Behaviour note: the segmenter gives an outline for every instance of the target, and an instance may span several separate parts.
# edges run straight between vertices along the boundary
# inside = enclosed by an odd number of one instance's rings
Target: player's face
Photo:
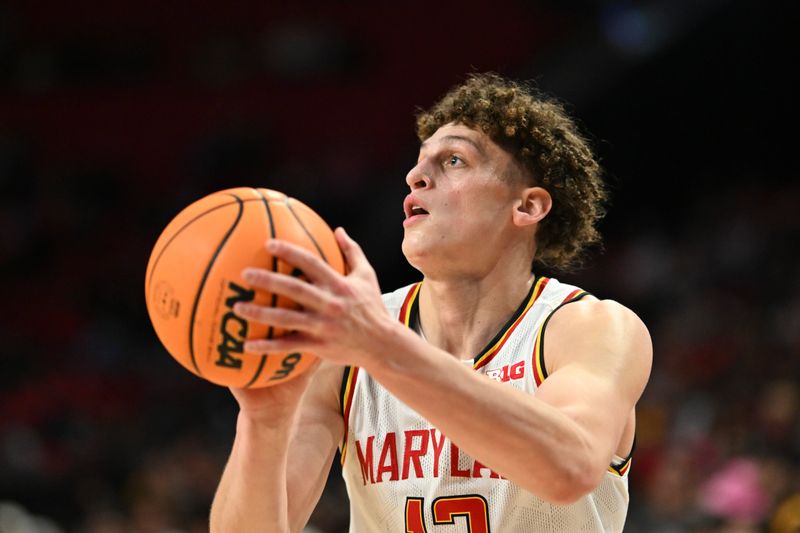
[[[406,180],[411,190],[404,203],[405,213],[403,251],[410,263],[428,276],[445,275],[483,275],[508,249],[513,241],[517,229],[512,222],[512,213],[518,203],[519,194],[526,186],[522,179],[508,179],[508,176],[519,175],[521,171],[511,155],[501,148],[483,133],[460,124],[450,123],[442,127],[422,143],[417,164],[409,171]]]

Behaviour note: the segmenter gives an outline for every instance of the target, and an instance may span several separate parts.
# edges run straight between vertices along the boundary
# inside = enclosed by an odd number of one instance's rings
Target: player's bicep
[[[630,403],[619,391],[606,376],[598,375],[576,363],[554,371],[541,385],[536,393],[536,398],[556,408],[576,423],[587,439],[595,443],[594,447],[598,452],[598,461],[605,462],[613,453],[616,448],[632,407]]]
[[[314,510],[327,480],[333,458],[344,433],[343,421],[338,404],[338,390],[341,383],[343,368],[323,361],[303,398],[291,443],[287,466],[287,485],[290,523],[293,531],[301,530]]]
[[[537,390],[536,398],[557,408],[577,423],[591,441],[597,443],[598,456],[610,457],[616,448],[629,417],[643,390],[649,376],[652,359],[652,349],[649,333],[635,314],[615,302],[594,300],[569,304],[554,314],[546,331],[545,358],[550,373]]]

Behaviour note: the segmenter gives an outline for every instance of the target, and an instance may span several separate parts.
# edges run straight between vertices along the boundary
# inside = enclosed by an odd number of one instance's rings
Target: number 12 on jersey
[[[447,524],[455,524],[455,517],[465,517],[467,522],[467,531],[471,533],[490,533],[488,514],[488,505],[486,499],[479,495],[461,495],[463,496],[442,497],[436,498],[431,505],[434,525]],[[424,498],[416,497],[407,497],[406,502],[405,515],[406,533],[427,533],[424,517]]]

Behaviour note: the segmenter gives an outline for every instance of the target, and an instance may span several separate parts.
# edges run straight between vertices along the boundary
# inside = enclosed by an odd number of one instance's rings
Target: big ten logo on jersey
[[[524,375],[524,366],[525,360],[513,364],[507,365],[497,369],[487,370],[486,375],[491,378],[501,382],[506,382],[513,380],[521,379]]]

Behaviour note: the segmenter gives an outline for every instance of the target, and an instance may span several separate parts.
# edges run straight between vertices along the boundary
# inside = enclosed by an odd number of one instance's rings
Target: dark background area
[[[151,248],[166,223],[189,202],[222,188],[261,185],[302,199],[333,225],[342,225],[362,244],[386,291],[419,279],[400,252],[404,176],[417,157],[413,115],[473,71],[491,70],[529,81],[562,99],[590,137],[607,172],[613,198],[602,226],[606,245],[589,256],[586,268],[560,277],[634,309],[649,326],[655,346],[654,372],[639,408],[638,446],[631,473],[631,504],[626,532],[794,531],[788,524],[800,515],[800,214],[795,122],[796,15],[788,3],[711,0],[666,2],[419,2],[322,2],[181,4],[148,2],[6,2],[0,6],[0,330],[0,531],[207,531],[208,508],[233,438],[236,408],[229,391],[199,380],[178,366],[159,345],[144,308],[144,271]],[[346,498],[336,467],[308,530],[334,532],[347,529]]]

